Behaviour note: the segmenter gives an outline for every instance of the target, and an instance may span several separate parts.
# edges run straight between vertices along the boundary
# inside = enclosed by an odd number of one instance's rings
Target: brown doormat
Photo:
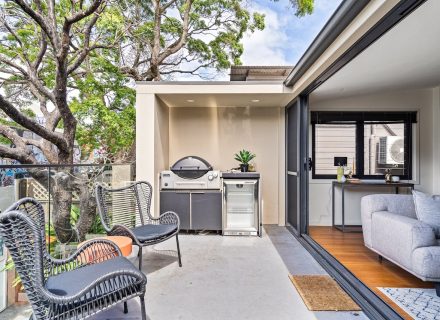
[[[309,275],[297,276],[289,275],[289,277],[292,282],[301,296],[308,309],[312,311],[361,311],[361,309],[335,281],[330,276],[324,275]]]

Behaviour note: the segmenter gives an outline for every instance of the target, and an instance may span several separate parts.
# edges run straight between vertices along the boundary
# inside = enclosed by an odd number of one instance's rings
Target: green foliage
[[[68,76],[68,104],[77,120],[76,139],[80,146],[83,157],[87,157],[96,149],[103,151],[112,162],[132,148],[135,137],[135,93],[132,80],[172,79],[173,75],[180,72],[199,74],[205,68],[224,70],[233,65],[240,65],[244,49],[241,41],[245,35],[265,28],[265,14],[249,11],[248,0],[193,0],[190,8],[185,0],[172,2],[160,1],[161,6],[171,4],[161,12],[160,25],[155,26],[155,6],[152,1],[127,0],[108,2],[91,34],[91,45],[96,45],[78,69]],[[5,16],[14,33],[8,32],[4,27],[0,33],[0,55],[22,66],[27,65],[26,61],[34,62],[39,54],[44,34],[39,26],[12,1],[0,2],[0,13]],[[28,108],[40,100],[29,87],[28,79],[19,72],[7,74],[8,79],[0,83],[3,91],[22,112],[33,117]],[[57,64],[56,53],[49,46],[38,69],[38,78],[49,92],[55,88]],[[83,1],[57,0],[55,4],[55,18],[60,32],[66,17],[81,9]],[[82,31],[92,17],[79,21],[71,32],[74,45],[69,53],[71,62],[77,57],[87,38]],[[299,17],[313,12],[313,0],[290,0]],[[158,64],[159,75],[151,69],[156,26],[160,29],[158,54],[165,56]],[[42,13],[47,16],[49,8],[47,0],[41,0]],[[181,40],[183,45],[171,54],[166,52]],[[184,38],[186,13],[189,16],[188,33]],[[11,144],[7,138],[1,138],[0,143]],[[62,129],[64,124],[61,119],[57,124],[57,128]],[[0,68],[10,69],[4,63],[0,63]]]
[[[78,121],[78,125],[76,139],[81,147],[82,153],[88,155],[95,149],[101,149],[112,161],[116,155],[129,149],[134,142],[135,136],[135,90],[129,87],[128,79],[120,73],[118,69],[111,64],[106,59],[94,56],[91,61],[94,72],[74,79],[74,85],[79,91],[79,95],[73,98],[70,105],[71,109]]]
[[[102,225],[99,215],[97,215],[88,233],[93,234],[106,234],[106,232],[103,226]],[[72,225],[76,225],[78,220],[80,216],[80,210],[78,206],[72,205],[71,210],[71,212],[70,221]]]
[[[312,14],[314,9],[314,0],[289,0],[292,7],[296,10],[295,15],[299,17],[302,17],[308,14]],[[276,2],[280,0],[272,0]]]
[[[244,149],[234,155],[234,159],[241,163],[242,164],[247,164],[253,159],[257,156],[256,155]]]

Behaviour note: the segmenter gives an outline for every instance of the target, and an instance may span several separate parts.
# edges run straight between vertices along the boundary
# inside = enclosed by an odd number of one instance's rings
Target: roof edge
[[[317,60],[346,28],[365,7],[371,1],[367,0],[344,0],[339,6],[312,42],[284,82],[285,85],[289,87],[293,86]]]
[[[218,85],[228,85],[226,86],[233,85],[233,86],[244,85],[248,86],[255,85],[283,85],[283,80],[277,81],[260,80],[250,81],[206,81],[202,80],[200,81],[135,81],[136,85],[149,85],[154,86],[159,85],[157,86],[168,85],[211,85],[209,86]]]

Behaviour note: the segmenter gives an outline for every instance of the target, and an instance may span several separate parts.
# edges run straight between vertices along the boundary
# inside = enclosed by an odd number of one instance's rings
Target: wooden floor
[[[384,259],[379,263],[378,255],[364,246],[362,233],[344,233],[332,227],[317,227],[309,226],[309,232],[310,236],[339,261],[360,280],[389,304],[406,319],[413,319],[377,289],[377,287],[392,287],[429,288],[433,287],[433,283],[424,282],[392,263]]]

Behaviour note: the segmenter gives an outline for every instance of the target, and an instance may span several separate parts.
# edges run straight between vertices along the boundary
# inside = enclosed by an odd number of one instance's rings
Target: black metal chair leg
[[[141,314],[142,320],[146,320],[146,314],[144,296],[140,296],[141,310]]]
[[[142,271],[142,257],[143,255],[142,248],[143,247],[139,246],[138,259],[139,257],[139,270]]]
[[[440,297],[440,283],[438,282],[433,283],[435,284],[436,295],[439,297]]]
[[[179,243],[178,234],[176,234],[176,241],[177,247],[178,257],[179,267],[182,267],[181,256]]]
[[[128,313],[128,310],[127,301],[124,301],[124,312],[123,310],[124,314],[126,314]]]

